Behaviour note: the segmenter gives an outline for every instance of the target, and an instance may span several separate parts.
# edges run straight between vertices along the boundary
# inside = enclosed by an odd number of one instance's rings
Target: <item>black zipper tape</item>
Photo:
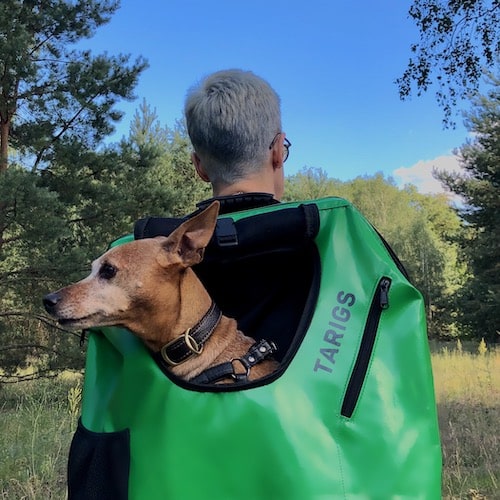
[[[379,323],[382,312],[389,307],[389,291],[391,280],[387,277],[382,277],[379,282],[371,304],[362,339],[358,354],[345,394],[341,410],[341,415],[348,418],[352,416],[361,392],[371,358],[376,337]]]

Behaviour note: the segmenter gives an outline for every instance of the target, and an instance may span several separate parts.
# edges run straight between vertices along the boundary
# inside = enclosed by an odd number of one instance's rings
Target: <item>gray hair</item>
[[[280,98],[267,82],[250,71],[233,69],[219,71],[208,76],[188,91],[184,109],[188,133],[195,151],[202,157],[204,169],[213,185],[229,185],[261,169],[269,154],[269,147],[275,135],[281,131]]]

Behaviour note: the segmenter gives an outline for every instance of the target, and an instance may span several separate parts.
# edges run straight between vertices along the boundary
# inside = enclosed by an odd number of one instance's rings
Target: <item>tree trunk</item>
[[[8,162],[8,147],[9,143],[8,140],[10,124],[10,120],[6,121],[2,121],[0,124],[0,174],[7,170]]]

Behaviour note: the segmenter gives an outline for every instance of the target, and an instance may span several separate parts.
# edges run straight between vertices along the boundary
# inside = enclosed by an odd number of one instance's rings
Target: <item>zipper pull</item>
[[[389,295],[388,297],[389,289],[391,284],[391,280],[388,278],[382,278],[379,284],[379,292],[380,290],[379,298],[379,303],[382,310],[389,308]]]

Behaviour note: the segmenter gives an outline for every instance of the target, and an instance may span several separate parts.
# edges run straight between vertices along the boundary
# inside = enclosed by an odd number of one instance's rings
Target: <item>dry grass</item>
[[[75,428],[77,409],[75,405],[80,386],[78,380],[57,379],[41,380],[0,386],[0,472],[0,500],[62,500],[66,498],[66,465],[70,441]]]
[[[499,434],[500,412],[500,349],[491,349],[483,344],[477,345],[467,351],[459,342],[452,347],[442,348],[432,356],[444,462],[443,481],[443,499],[500,499],[500,443]]]

